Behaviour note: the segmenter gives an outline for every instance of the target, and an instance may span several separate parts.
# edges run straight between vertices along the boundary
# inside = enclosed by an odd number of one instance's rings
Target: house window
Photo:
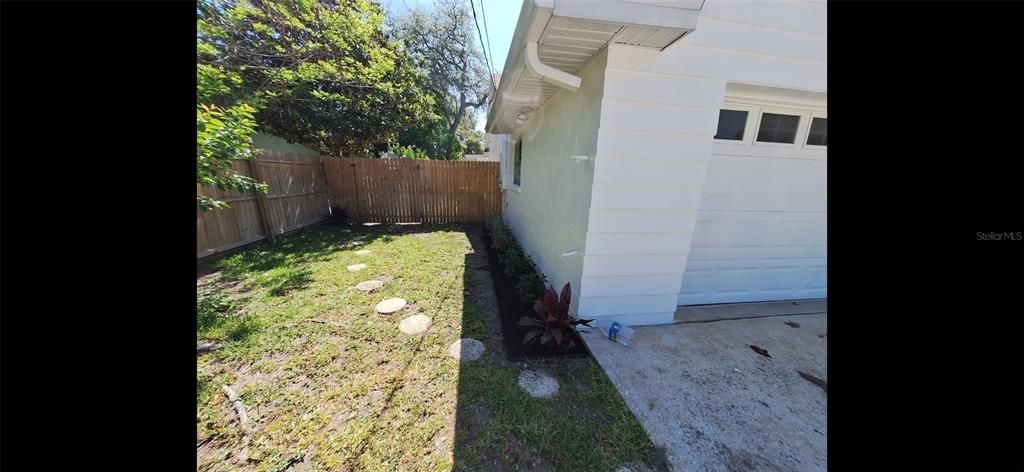
[[[521,184],[522,150],[522,144],[521,140],[515,142],[514,147],[513,179],[513,184],[517,186]]]
[[[819,118],[815,117],[812,120],[806,144],[808,145],[827,146],[827,118]]]
[[[713,139],[742,141],[745,129],[748,113],[747,111],[721,109],[720,112],[717,132]]]
[[[763,113],[761,119],[757,136],[757,142],[794,144],[800,117],[796,115],[790,115],[770,113]]]

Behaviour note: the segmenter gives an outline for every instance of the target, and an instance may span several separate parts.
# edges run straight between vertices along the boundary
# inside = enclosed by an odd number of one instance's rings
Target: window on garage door
[[[717,128],[714,140],[718,144],[801,149],[802,148],[823,150],[827,148],[827,117],[824,110],[811,108],[807,109],[777,105],[762,105],[747,101],[735,102],[728,99],[719,111]]]
[[[813,148],[827,148],[827,117],[821,114],[816,113],[811,116],[811,119],[805,143],[805,146]]]
[[[756,141],[766,143],[773,143],[792,144],[796,142],[796,136],[801,119],[801,115],[763,112],[760,120]]]

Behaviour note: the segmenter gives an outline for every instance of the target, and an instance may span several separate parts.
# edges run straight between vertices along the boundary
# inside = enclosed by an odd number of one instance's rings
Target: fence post
[[[360,204],[360,200],[359,196],[360,192],[358,181],[355,161],[351,161],[349,165],[352,171],[353,187],[353,193],[355,197],[355,203],[353,219],[356,222],[362,222],[362,214],[363,212]]]
[[[258,193],[256,202],[260,216],[260,220],[265,233],[272,243],[275,241],[275,237],[266,206],[266,201],[265,194]],[[248,161],[253,178],[258,182],[262,182],[262,179],[258,170],[257,161],[258,157],[255,157]],[[260,151],[261,156],[264,151]]]

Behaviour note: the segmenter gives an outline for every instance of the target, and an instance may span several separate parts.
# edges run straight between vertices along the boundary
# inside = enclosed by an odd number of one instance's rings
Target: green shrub
[[[418,160],[429,160],[427,152],[412,145],[402,146],[395,144],[389,147],[388,151],[405,159]]]
[[[522,302],[527,305],[532,305],[535,300],[545,292],[547,278],[538,271],[531,258],[523,252],[512,233],[500,217],[491,217],[486,224],[491,237],[491,243],[505,274],[512,280],[517,294]]]

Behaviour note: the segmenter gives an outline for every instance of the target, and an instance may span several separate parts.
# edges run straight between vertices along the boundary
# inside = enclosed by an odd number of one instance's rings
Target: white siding
[[[824,4],[808,2],[747,0],[706,0],[702,8],[700,21],[707,19],[714,19],[734,22],[766,29],[773,29],[807,34],[824,38],[827,34],[826,8]],[[697,30],[700,31],[705,25],[700,22]],[[759,37],[753,37],[748,40],[754,43]]]
[[[693,134],[713,136],[716,130],[718,109],[703,107],[699,108],[637,102],[628,102],[605,99],[603,106],[604,113],[601,122],[601,127],[610,129]],[[620,87],[628,90],[632,87]],[[620,95],[625,92],[620,89]]]
[[[696,212],[692,210],[628,210],[592,208],[590,212],[590,222],[589,229],[590,233],[611,232],[621,232],[625,228],[630,228],[635,232],[669,233],[678,232],[692,232],[694,225],[694,219]]]
[[[595,169],[594,183],[609,183],[674,186],[682,185],[687,186],[699,186],[704,183],[708,163],[699,161],[688,161],[665,159],[634,159],[602,156],[602,165]]]
[[[685,40],[687,44],[779,57],[825,64],[827,60],[826,37],[790,31],[764,28],[740,23],[717,20],[706,16],[700,19],[700,27]],[[758,41],[750,41],[751,36],[756,36]]]
[[[598,141],[598,148],[603,156],[623,158],[654,159],[695,160],[702,163],[707,160],[700,157],[711,153],[712,141],[708,140],[706,134],[688,135],[676,132],[670,133],[655,133],[647,131],[640,131],[614,130],[602,128],[599,132]]]
[[[590,61],[579,74],[582,78],[581,88],[576,92],[559,91],[530,117],[526,129],[512,139],[522,139],[521,188],[511,188],[511,145],[501,146],[504,180],[505,218],[526,252],[530,255],[557,291],[567,282],[571,283],[574,291],[572,312],[577,314],[582,274],[594,169],[593,160],[575,164],[568,156],[585,155],[592,157],[596,154],[606,54],[601,53]],[[569,251],[580,251],[577,255],[561,256]]]
[[[664,75],[621,69],[608,69],[605,81],[606,87],[605,100],[627,100],[664,105],[672,105],[709,108],[717,110],[721,103],[714,98],[721,93],[722,84],[719,80],[691,77],[682,78],[670,75]]]
[[[822,3],[705,0],[697,30],[662,51],[610,44],[595,162],[580,311],[582,316],[613,316],[630,324],[670,323],[680,296],[680,281],[689,282],[697,293],[707,283],[721,284],[723,290],[741,290],[753,272],[769,273],[778,280],[758,290],[803,299],[825,289],[817,277],[825,271],[824,248],[817,236],[824,231],[824,186],[825,151],[818,149],[791,150],[763,147],[754,158],[746,147],[712,144],[728,82],[815,92],[827,91],[826,6]],[[723,244],[731,245],[726,252],[740,258],[751,256],[761,258],[755,270],[742,261],[724,265],[703,258]],[[732,233],[724,240],[715,237],[718,224],[746,226],[763,251],[750,252],[754,243]],[[800,210],[796,213],[775,214],[769,223],[759,211]],[[765,175],[774,176],[775,181],[763,181]]]

